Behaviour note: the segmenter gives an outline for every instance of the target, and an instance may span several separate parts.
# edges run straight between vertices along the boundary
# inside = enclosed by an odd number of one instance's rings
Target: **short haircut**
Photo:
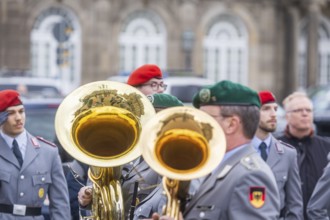
[[[290,106],[290,102],[297,98],[305,98],[309,100],[311,99],[307,96],[307,94],[303,92],[299,92],[297,91],[295,92],[294,92],[286,97],[283,101],[282,103],[284,108],[287,112],[288,108],[289,104]]]
[[[241,121],[243,128],[243,132],[246,138],[252,139],[254,136],[259,124],[260,116],[260,111],[258,107],[256,106],[220,106],[221,108],[221,116],[226,117],[234,115],[237,115],[241,120]]]

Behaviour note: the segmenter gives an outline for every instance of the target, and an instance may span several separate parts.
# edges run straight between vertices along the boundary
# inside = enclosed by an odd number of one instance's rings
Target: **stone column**
[[[308,14],[307,39],[307,61],[306,59],[307,65],[307,87],[313,86],[316,85],[319,71],[319,66],[318,45],[318,33],[319,25],[320,5],[319,1],[311,0],[310,0],[308,6],[307,11],[308,9]]]
[[[298,52],[299,26],[298,27],[299,17],[299,12],[297,7],[291,5],[287,7],[284,17],[286,25],[284,30],[285,32],[284,37],[285,35],[284,62],[284,77],[283,84],[284,82],[283,91],[283,95],[289,94],[297,89],[298,85]]]

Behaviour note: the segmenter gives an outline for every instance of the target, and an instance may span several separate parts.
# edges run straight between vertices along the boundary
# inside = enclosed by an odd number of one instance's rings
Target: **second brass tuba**
[[[65,150],[76,159],[86,164],[90,165],[89,173],[89,177],[93,184],[93,194],[92,215],[84,219],[99,220],[117,220],[124,219],[123,201],[120,183],[119,181],[121,174],[121,166],[135,159],[141,155],[141,150],[137,146],[142,128],[142,125],[155,114],[154,108],[146,96],[136,89],[126,84],[108,81],[98,81],[83,85],[75,90],[66,97],[58,108],[55,119],[55,128],[58,139]]]
[[[190,107],[175,107],[159,111],[144,127],[141,136],[141,145],[143,148],[142,155],[151,168],[161,175],[163,175],[163,187],[167,197],[167,204],[162,213],[175,219],[179,219],[180,206],[180,202],[178,195],[180,189],[179,185],[181,181],[188,181],[205,176],[211,172],[221,161],[224,155],[226,148],[226,143],[223,131],[217,121],[207,114],[197,109]]]

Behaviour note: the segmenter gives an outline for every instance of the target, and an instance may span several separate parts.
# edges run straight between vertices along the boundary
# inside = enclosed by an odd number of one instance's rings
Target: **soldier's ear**
[[[241,119],[237,116],[234,115],[232,116],[225,117],[224,122],[225,120],[225,124],[227,127],[228,134],[229,133],[235,133],[239,127],[241,123],[240,120]]]

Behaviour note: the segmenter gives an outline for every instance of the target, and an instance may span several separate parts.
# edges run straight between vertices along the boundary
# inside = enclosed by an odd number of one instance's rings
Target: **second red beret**
[[[276,98],[275,98],[274,94],[269,91],[265,90],[266,91],[261,91],[259,92],[259,96],[261,104],[261,105],[269,103],[273,103],[276,102]]]

